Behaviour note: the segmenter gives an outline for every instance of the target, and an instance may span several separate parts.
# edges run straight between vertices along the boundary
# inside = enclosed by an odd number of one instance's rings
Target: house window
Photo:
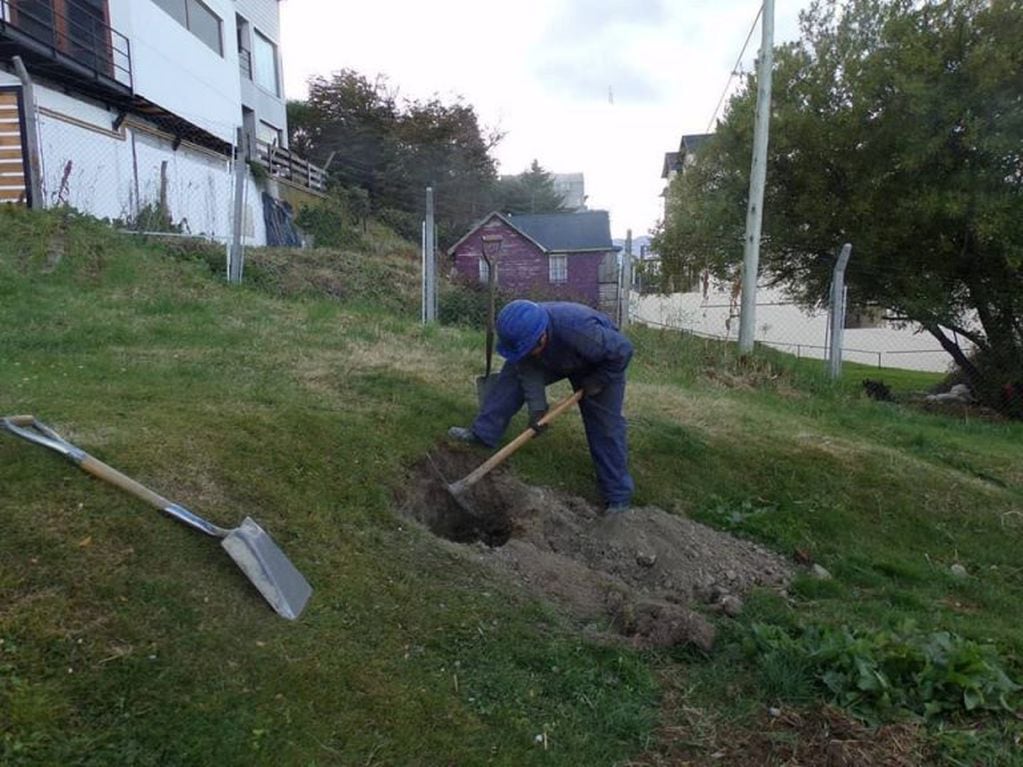
[[[478,261],[479,275],[479,281],[486,284],[489,280],[489,274],[490,272],[489,265],[486,260],[480,257]]]
[[[259,121],[257,128],[257,140],[263,143],[279,147],[281,146],[281,130],[272,125],[263,121]]]
[[[153,0],[157,5],[219,55],[223,56],[222,35],[222,21],[217,15],[199,0]]]
[[[567,271],[567,255],[549,255],[549,283],[566,283],[568,278]]]
[[[253,66],[255,83],[276,96],[280,96],[277,62],[277,49],[275,44],[256,30],[253,36]]]
[[[239,66],[241,74],[244,78],[251,81],[253,76],[252,63],[252,56],[249,46],[249,24],[242,16],[236,15],[237,44],[239,59]]]

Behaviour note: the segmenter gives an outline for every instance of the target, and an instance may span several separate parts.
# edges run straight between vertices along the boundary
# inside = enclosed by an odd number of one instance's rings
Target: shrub
[[[312,235],[314,239],[314,247],[335,248],[351,248],[358,249],[364,246],[363,238],[353,221],[353,217],[348,213],[342,193],[337,192],[325,201],[319,204],[302,207],[296,218],[296,223],[300,229]]]
[[[474,282],[460,277],[450,283],[442,283],[438,297],[438,318],[441,323],[479,328],[485,328],[490,305],[490,294],[486,284]],[[501,291],[497,290],[495,300],[495,312],[499,310],[511,298]]]
[[[746,648],[760,666],[762,679],[775,680],[777,668],[797,668],[812,678],[818,692],[830,700],[872,724],[909,715],[930,718],[952,713],[982,711],[1012,711],[1010,699],[1017,698],[1021,687],[1009,678],[995,649],[943,631],[926,634],[917,632],[908,626],[899,631],[858,631],[845,627],[806,627],[791,634],[776,626],[756,624],[751,629]]]

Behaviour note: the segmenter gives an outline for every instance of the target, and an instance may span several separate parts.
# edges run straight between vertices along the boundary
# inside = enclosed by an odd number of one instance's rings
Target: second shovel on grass
[[[261,526],[248,516],[237,528],[227,529],[214,525],[184,507],[170,501],[95,458],[64,439],[52,429],[36,420],[32,415],[0,418],[0,427],[16,436],[59,453],[86,472],[126,491],[175,519],[209,536],[220,539],[221,545],[275,611],[284,618],[295,620],[303,610],[312,592],[310,585]]]

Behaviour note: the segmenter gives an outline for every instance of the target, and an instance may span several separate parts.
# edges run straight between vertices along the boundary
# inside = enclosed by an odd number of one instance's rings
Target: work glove
[[[548,424],[541,424],[540,421],[546,414],[547,409],[530,411],[529,426],[533,431],[535,436],[541,436],[548,428]]]
[[[604,387],[603,383],[598,378],[592,377],[583,380],[581,385],[586,398],[592,398],[598,396],[602,391]]]

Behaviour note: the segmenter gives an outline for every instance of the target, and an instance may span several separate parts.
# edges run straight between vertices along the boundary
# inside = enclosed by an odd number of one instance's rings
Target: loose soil
[[[689,643],[709,651],[716,633],[706,614],[716,612],[737,615],[744,597],[755,587],[784,589],[791,577],[791,565],[782,557],[759,546],[653,506],[634,508],[624,515],[606,516],[583,499],[521,482],[505,468],[498,468],[465,494],[462,506],[454,501],[444,485],[466,475],[486,458],[476,450],[442,446],[413,468],[399,496],[399,511],[455,545],[455,551],[521,584],[534,595],[557,604],[599,637],[615,636],[643,649]]]
[[[677,724],[663,726],[658,733],[658,746],[628,763],[627,767],[744,767],[750,765],[774,765],[778,767],[915,767],[932,762],[923,727],[912,723],[894,724],[873,728],[863,725],[841,710],[831,707],[805,712],[781,711],[775,716],[765,715],[749,729],[717,728],[705,721],[698,721],[703,711],[685,707]]]

